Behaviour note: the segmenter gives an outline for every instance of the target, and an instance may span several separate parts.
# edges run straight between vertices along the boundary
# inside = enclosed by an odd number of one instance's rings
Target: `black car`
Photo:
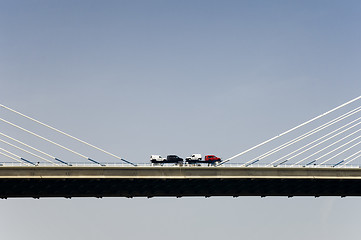
[[[180,164],[183,163],[183,159],[179,157],[176,155],[168,155],[166,161],[168,163],[176,163]]]

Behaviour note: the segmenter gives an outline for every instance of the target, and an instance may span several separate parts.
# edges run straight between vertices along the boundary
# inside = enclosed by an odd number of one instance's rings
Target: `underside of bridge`
[[[150,197],[170,196],[172,197],[195,196],[203,196],[207,197],[214,196],[314,196],[361,196],[361,180],[331,180],[279,179],[162,179],[60,179],[9,179],[0,181],[0,198],[23,197],[31,197],[35,198],[46,197]]]
[[[200,196],[204,197],[219,196],[330,196],[361,196],[361,169],[331,168],[267,168],[225,167],[0,167],[0,198],[16,198],[31,197],[36,198],[49,197],[154,197],[169,196],[173,197]]]

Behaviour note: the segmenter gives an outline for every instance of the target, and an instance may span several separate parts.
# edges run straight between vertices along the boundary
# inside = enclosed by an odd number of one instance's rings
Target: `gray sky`
[[[197,152],[214,154],[227,158],[349,100],[360,95],[361,31],[360,1],[36,1],[29,1],[0,1],[0,99],[2,103],[52,125],[134,162],[147,162],[150,154],[177,154],[184,156]],[[65,239],[116,239],[120,237],[162,239],[224,239],[274,239],[302,239],[358,237],[359,198],[256,198],[252,197],[238,198],[220,197],[216,198],[94,199],[23,199],[0,200],[0,218],[1,234],[4,239]],[[28,123],[1,109],[0,114],[87,153],[104,162],[115,161]],[[0,124],[0,131],[13,132],[7,125]],[[50,151],[58,151],[48,146],[42,146]]]

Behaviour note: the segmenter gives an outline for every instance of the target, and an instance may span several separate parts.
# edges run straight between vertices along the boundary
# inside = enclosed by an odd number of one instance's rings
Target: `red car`
[[[207,162],[216,163],[214,162],[219,162],[222,160],[214,155],[206,155],[205,157],[205,161]]]

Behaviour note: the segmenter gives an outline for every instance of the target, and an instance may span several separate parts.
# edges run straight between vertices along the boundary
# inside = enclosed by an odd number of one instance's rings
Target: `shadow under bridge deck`
[[[67,166],[61,167],[47,167],[43,166],[25,167],[18,167],[0,166],[0,197],[5,198],[34,197],[32,198],[49,197],[144,197],[169,196],[175,197],[190,196],[279,196],[361,196],[361,168],[341,168],[291,167],[196,167],[183,166],[141,167],[112,167],[108,166],[90,167]]]

